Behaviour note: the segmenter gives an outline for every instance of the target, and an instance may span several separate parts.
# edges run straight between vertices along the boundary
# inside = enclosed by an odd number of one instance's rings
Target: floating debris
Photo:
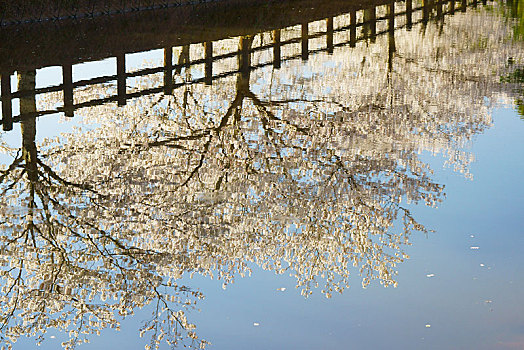
[[[480,265],[481,267],[485,267],[485,264],[481,263]]]
[[[430,328],[432,326],[430,324],[426,324],[425,326],[426,328]]]
[[[427,274],[426,277],[430,278],[435,276],[435,274]]]
[[[282,288],[277,288],[277,291],[283,292],[287,289],[284,287],[280,287]]]
[[[480,248],[477,246],[471,246],[470,249],[473,250],[477,250]]]
[[[254,321],[253,326],[255,326],[256,327],[260,325],[259,323],[255,322]]]

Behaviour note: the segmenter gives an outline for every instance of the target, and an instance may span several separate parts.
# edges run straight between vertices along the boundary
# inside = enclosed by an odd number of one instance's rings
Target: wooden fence
[[[101,76],[90,79],[73,82],[73,64],[64,61],[61,67],[63,79],[62,84],[29,90],[11,91],[11,73],[1,74],[2,126],[5,131],[11,130],[14,124],[25,118],[32,118],[62,111],[66,116],[73,117],[77,109],[114,102],[124,106],[128,99],[159,93],[170,94],[176,89],[182,86],[204,83],[212,84],[214,80],[271,65],[276,68],[281,68],[282,62],[298,59],[307,60],[309,56],[321,52],[332,52],[337,47],[347,46],[354,47],[359,41],[372,40],[378,36],[387,35],[394,39],[394,31],[405,27],[409,29],[414,25],[432,20],[441,20],[447,15],[451,15],[458,11],[464,12],[469,7],[477,7],[477,0],[467,0],[425,1],[421,4],[406,0],[401,11],[395,11],[396,3],[393,1],[385,5],[385,15],[377,15],[377,10],[380,6],[359,10],[353,10],[344,16],[348,21],[335,27],[334,17],[324,18],[326,31],[309,33],[309,23],[301,23],[300,35],[283,40],[281,34],[284,28],[271,31],[272,42],[255,47],[242,46],[236,50],[213,56],[213,41],[204,42],[204,57],[193,59],[189,57],[182,62],[173,62],[173,46],[164,47],[164,61],[162,66],[142,69],[126,73],[126,53],[122,52],[116,55],[116,74]],[[14,116],[12,112],[12,100],[31,97],[52,92],[63,92],[63,106],[55,109],[41,110]],[[116,95],[100,98],[96,98],[80,103],[74,103],[74,90],[80,88],[84,88],[98,84],[116,82]],[[157,73],[163,73],[163,86],[127,93],[127,80],[131,78],[142,77]],[[204,77],[176,83],[176,74],[184,68],[188,69],[198,65],[204,65]],[[239,56],[237,68],[215,74],[214,66],[218,61]],[[266,51],[272,53],[272,61],[251,65],[251,60],[242,58],[249,57],[253,53]],[[282,57],[282,49],[289,45],[295,45],[300,44],[300,52],[286,57]],[[311,40],[320,38],[324,43],[323,47],[311,49],[309,44]],[[348,39],[337,42],[333,39],[337,33],[345,33]],[[189,46],[182,48],[189,53]],[[385,30],[376,30],[383,26]],[[481,3],[486,4],[485,0]]]

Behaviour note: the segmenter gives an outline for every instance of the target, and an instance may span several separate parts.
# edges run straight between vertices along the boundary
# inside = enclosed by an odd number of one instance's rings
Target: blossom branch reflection
[[[444,57],[442,48],[457,43],[455,35],[472,31],[427,24],[424,34],[406,32],[394,39],[394,52],[389,37],[372,39],[387,55],[376,55],[367,44],[355,47],[350,55],[336,52],[318,61],[310,57],[309,66],[289,64],[273,74],[273,81],[268,83],[265,70],[253,71],[251,49],[265,40],[263,35],[240,37],[237,43],[240,52],[235,63],[240,73],[213,85],[192,85],[173,91],[173,95],[153,95],[129,101],[125,107],[102,105],[89,108],[79,129],[36,145],[36,120],[23,120],[21,149],[1,148],[14,158],[0,173],[0,256],[2,288],[0,299],[1,338],[12,343],[21,335],[37,335],[40,342],[50,327],[70,332],[64,347],[72,348],[106,327],[118,328],[120,319],[149,304],[152,308],[152,318],[144,324],[140,334],[150,333],[152,348],[164,340],[173,345],[206,346],[185,315],[203,295],[179,283],[182,275],[195,273],[232,283],[236,277],[250,274],[253,266],[292,275],[305,297],[318,287],[327,296],[346,290],[353,275],[366,287],[374,280],[386,286],[395,285],[396,266],[407,257],[405,249],[413,232],[428,232],[412,213],[410,203],[436,206],[444,198],[443,185],[434,180],[431,167],[418,156],[422,151],[443,152],[466,174],[470,158],[460,147],[492,124],[484,98],[494,98],[500,89],[482,64],[471,64],[478,51],[470,39]],[[34,111],[34,97],[21,101],[21,113]],[[21,74],[20,84],[34,85],[34,72]],[[182,48],[178,62],[188,61],[189,49]],[[499,57],[487,56],[492,67],[500,67]],[[157,76],[141,84],[155,86]],[[95,86],[83,94],[97,94]],[[432,47],[424,41],[433,34]],[[174,73],[192,75],[189,69]]]

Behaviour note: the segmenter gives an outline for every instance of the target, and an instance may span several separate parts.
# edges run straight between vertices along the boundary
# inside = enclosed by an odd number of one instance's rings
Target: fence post
[[[190,47],[192,45],[188,44],[190,45],[184,45],[182,50],[181,57],[183,59],[184,65],[188,71],[191,66]]]
[[[12,130],[13,126],[12,115],[11,89],[11,73],[2,72],[0,76],[1,81],[0,86],[1,84],[2,106],[2,122],[4,131],[8,131]]]
[[[273,67],[277,69],[281,67],[281,30],[279,29],[275,29],[277,30],[273,30],[273,41],[274,39],[273,48]]]
[[[455,0],[450,0],[450,5],[449,3],[450,10],[449,8],[450,14],[454,15],[453,14],[455,13]]]
[[[212,84],[212,80],[213,72],[212,74],[213,60],[213,49],[212,42],[206,42],[204,43],[205,49],[205,83],[206,85],[210,85]]]
[[[412,0],[406,0],[406,25],[408,30],[411,30],[412,28]]]
[[[355,47],[356,45],[356,9],[355,11],[354,9],[350,11],[350,47]]]
[[[370,9],[364,9],[364,22],[365,24],[363,28],[364,28],[366,35],[366,37],[370,38],[370,42],[375,42],[376,36],[376,7],[374,7]]]
[[[240,37],[240,46],[239,67],[239,71],[242,73],[246,73],[250,71],[251,59],[251,51],[250,53],[252,39],[248,36],[244,37]]]
[[[164,49],[164,64],[165,68],[164,73],[164,94],[167,95],[171,95],[173,90],[173,63],[172,59],[173,53],[172,47],[167,47],[165,48]]]
[[[116,57],[117,61],[117,100],[118,106],[122,106],[126,105],[126,70],[125,57],[125,53],[118,53]]]
[[[64,112],[67,117],[74,117],[74,104],[72,70],[72,63],[67,61],[62,67],[63,83],[64,105]]]
[[[23,71],[17,72],[18,82],[18,91],[25,92],[20,98],[20,115],[21,119],[24,119],[24,115],[31,114],[29,115],[34,116],[36,109],[36,97],[35,93],[36,81],[36,70],[30,70],[28,71]]]
[[[251,50],[252,40],[253,40],[251,36],[244,36],[240,38],[239,46],[238,59],[239,73],[237,81],[237,91],[249,91],[249,85],[251,66]]]
[[[24,160],[28,178],[29,178],[33,185],[38,181],[37,164],[37,148],[35,143],[36,133],[36,118],[37,114],[35,93],[36,81],[36,70],[18,72],[18,91],[25,91],[30,93],[20,98],[20,126],[22,137],[22,155]]]
[[[430,14],[431,9],[430,8],[431,6],[430,1],[432,0],[424,0],[422,1],[423,3],[423,23],[425,24],[428,22]]]
[[[308,23],[302,23],[301,26],[301,56],[302,60],[307,60],[309,55],[309,49],[308,44],[309,40],[308,27]]]
[[[388,24],[388,71],[392,71],[393,65],[393,57],[396,50],[395,43],[395,2],[391,1],[387,6]]]
[[[467,4],[467,0],[462,0],[461,3],[461,12],[466,12]]]
[[[395,3],[393,2],[389,2],[391,3],[387,4],[387,15],[388,31],[388,35],[390,35],[394,33],[395,27]]]
[[[333,53],[334,47],[333,36],[334,34],[333,17],[330,17],[326,19],[326,44],[328,52],[329,53]]]

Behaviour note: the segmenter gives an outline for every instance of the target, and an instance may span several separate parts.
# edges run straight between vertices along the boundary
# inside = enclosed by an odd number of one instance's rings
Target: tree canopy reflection
[[[460,150],[463,145],[492,124],[486,99],[495,100],[505,93],[492,70],[505,68],[503,55],[479,49],[475,40],[463,40],[463,36],[474,35],[507,54],[515,49],[500,38],[505,36],[504,27],[477,13],[445,26],[430,23],[422,31],[404,32],[355,47],[348,56],[344,51],[310,58],[308,71],[301,63],[289,65],[280,71],[250,71],[250,54],[237,57],[240,73],[211,86],[197,85],[176,90],[172,96],[160,94],[130,101],[126,107],[98,106],[85,111],[84,125],[74,132],[37,145],[35,119],[21,121],[22,145],[20,149],[1,148],[13,158],[0,172],[0,260],[1,264],[0,337],[9,344],[22,335],[36,336],[40,342],[50,327],[70,332],[65,347],[70,349],[106,327],[119,328],[119,319],[146,305],[153,305],[152,317],[140,331],[150,335],[153,348],[161,342],[205,347],[185,313],[204,295],[178,283],[183,274],[197,273],[231,283],[236,276],[250,274],[254,264],[273,271],[292,275],[306,297],[317,287],[328,297],[349,287],[351,274],[360,274],[363,287],[375,280],[386,286],[395,285],[396,265],[408,256],[403,252],[413,231],[428,232],[409,211],[409,202],[435,206],[443,199],[443,185],[433,180],[432,169],[418,157],[421,151],[447,154],[452,165],[467,175],[471,156]],[[241,51],[266,39],[264,35],[238,38]],[[22,72],[18,84],[34,85],[34,72]],[[34,109],[34,99],[20,100],[21,113]],[[470,31],[480,23],[496,27],[494,31]],[[155,85],[155,77],[141,83]],[[336,63],[320,69],[328,60]]]

